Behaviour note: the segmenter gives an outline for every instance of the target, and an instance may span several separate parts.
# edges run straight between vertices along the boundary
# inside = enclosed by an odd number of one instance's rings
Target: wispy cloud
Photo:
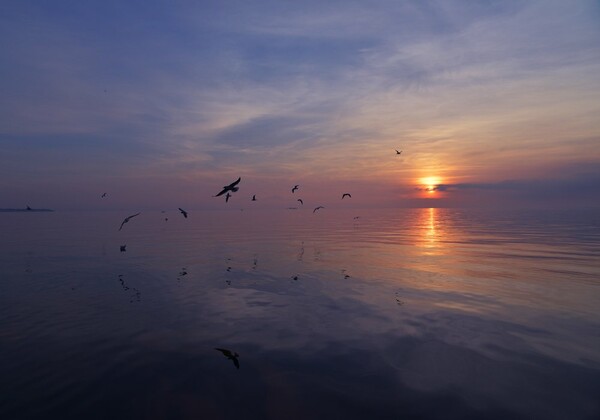
[[[132,179],[141,174],[208,182],[237,170],[258,177],[303,177],[307,179],[357,180],[385,186],[412,185],[419,176],[442,176],[440,191],[474,191],[468,185],[500,185],[503,179],[539,179],[559,166],[600,161],[597,143],[600,133],[600,65],[598,7],[594,2],[529,1],[479,2],[430,0],[417,2],[382,1],[367,5],[361,1],[311,2],[205,2],[139,6],[117,2],[104,3],[93,10],[81,4],[56,8],[23,1],[4,6],[0,34],[7,41],[0,46],[0,113],[0,145],[10,160],[0,171],[5,178],[15,167],[39,168],[20,171],[22,183],[35,183],[35,173],[55,174],[62,156],[69,156],[66,167],[98,174],[103,164]],[[58,149],[54,164],[43,163],[48,144]],[[556,182],[573,174],[554,172]],[[392,156],[396,147],[405,150],[401,158]]]

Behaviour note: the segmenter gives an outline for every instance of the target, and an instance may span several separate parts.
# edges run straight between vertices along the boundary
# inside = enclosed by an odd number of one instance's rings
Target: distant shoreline
[[[15,209],[9,208],[7,209],[0,209],[0,212],[54,212],[54,210],[50,209]]]

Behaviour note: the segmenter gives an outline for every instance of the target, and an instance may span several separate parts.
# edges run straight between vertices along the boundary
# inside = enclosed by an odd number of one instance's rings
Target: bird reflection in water
[[[220,348],[216,348],[214,349],[222,353],[227,359],[232,360],[233,363],[238,370],[240,366],[238,359],[239,355],[239,354],[235,352],[233,352],[227,349]]]

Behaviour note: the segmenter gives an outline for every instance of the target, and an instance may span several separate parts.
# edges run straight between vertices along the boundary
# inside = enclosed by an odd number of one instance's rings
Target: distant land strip
[[[16,209],[8,208],[6,209],[0,209],[0,212],[52,212],[55,210],[49,209]]]

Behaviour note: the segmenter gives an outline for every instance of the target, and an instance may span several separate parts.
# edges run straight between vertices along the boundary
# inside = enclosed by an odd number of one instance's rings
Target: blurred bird
[[[126,245],[121,245],[120,248],[120,252],[126,252]]]
[[[241,181],[241,177],[240,176],[237,180],[232,183],[228,185],[223,187],[222,191],[221,191],[216,195],[213,197],[217,197],[222,195],[230,191],[233,192],[239,191],[237,190],[240,188],[235,186]]]
[[[185,219],[186,218],[188,217],[188,213],[184,210],[182,208],[178,208],[180,212],[181,212]]]
[[[228,202],[228,201],[231,196],[231,195],[228,191],[225,197],[226,198],[226,202]]]
[[[342,199],[343,199],[347,196],[351,198],[351,194],[347,193],[345,193],[342,195]]]
[[[101,198],[103,198],[107,196],[107,194],[105,191],[101,196]]]
[[[252,201],[256,201],[256,195],[253,195],[251,202]]]
[[[303,200],[301,199],[297,199],[297,201],[301,203],[303,206]]]
[[[401,151],[396,150],[396,154],[399,155],[403,152]]]
[[[121,224],[119,230],[120,231],[125,223],[128,223],[131,218],[138,216],[142,212],[126,217]]]
[[[292,189],[292,191],[291,189],[292,193],[296,193],[294,192],[299,189],[299,185],[295,185]]]
[[[317,207],[313,210],[313,214],[314,213],[318,210],[326,207],[322,206],[319,206]]]
[[[238,359],[239,355],[239,354],[235,352],[233,352],[227,349],[217,348],[215,348],[216,350],[221,352],[226,358],[232,360],[233,363],[238,370],[240,366]]]

